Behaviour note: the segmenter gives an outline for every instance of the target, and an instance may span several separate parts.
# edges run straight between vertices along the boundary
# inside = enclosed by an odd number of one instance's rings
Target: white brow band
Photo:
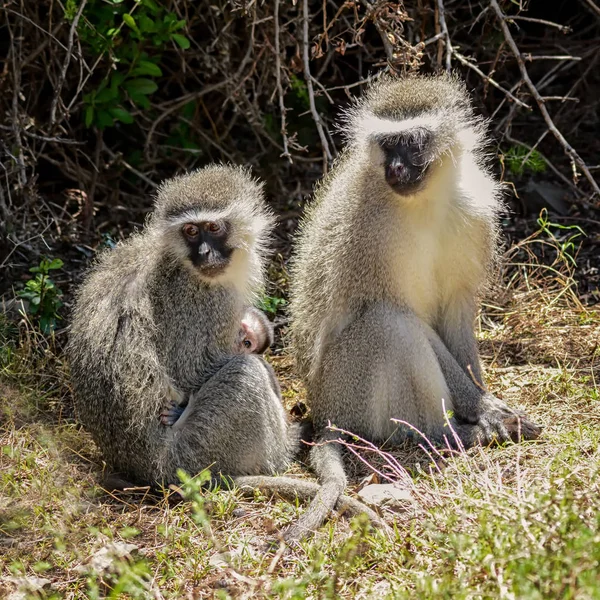
[[[213,222],[228,219],[231,215],[231,211],[204,211],[191,209],[173,218],[169,219],[169,225],[175,226],[190,222]]]
[[[361,118],[358,123],[358,128],[361,137],[384,134],[396,134],[406,132],[415,129],[427,129],[434,132],[439,126],[439,120],[433,116],[424,117],[422,116],[398,121],[384,118],[377,117],[371,114],[367,114]]]

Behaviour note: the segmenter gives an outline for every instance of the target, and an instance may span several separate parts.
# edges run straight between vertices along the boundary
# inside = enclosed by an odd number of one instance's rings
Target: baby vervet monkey
[[[474,331],[478,299],[497,254],[498,216],[502,208],[501,187],[485,163],[487,139],[484,121],[475,115],[465,84],[453,76],[414,76],[401,79],[381,77],[348,110],[345,127],[348,145],[317,191],[307,210],[295,248],[291,280],[291,329],[296,362],[307,391],[307,399],[319,443],[311,449],[311,463],[322,484],[320,493],[298,522],[283,534],[290,541],[314,531],[329,513],[346,484],[341,448],[335,441],[340,435],[328,429],[328,423],[376,443],[394,444],[424,435],[432,442],[461,448],[480,443],[537,438],[541,429],[522,412],[513,410],[486,389]]]
[[[233,348],[234,353],[243,354],[264,354],[268,348],[272,345],[274,337],[274,330],[272,324],[263,312],[254,307],[247,307],[241,322],[241,326]],[[178,396],[167,399],[160,416],[161,423],[167,426],[173,426],[177,421],[185,410],[185,406],[180,404]]]
[[[274,330],[273,326],[265,314],[255,307],[248,307],[245,312],[241,322],[240,331],[236,340],[234,351],[247,354],[263,354],[272,345],[274,338]]]

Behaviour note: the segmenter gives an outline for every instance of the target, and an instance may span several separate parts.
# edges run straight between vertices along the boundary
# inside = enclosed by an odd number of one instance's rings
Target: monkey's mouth
[[[228,260],[218,263],[204,264],[197,266],[198,270],[202,276],[209,278],[215,278],[223,274],[226,270],[229,264]]]
[[[418,167],[394,162],[385,166],[385,175],[386,181],[395,192],[400,195],[406,196],[415,194],[423,188],[429,171],[429,165],[422,167]]]

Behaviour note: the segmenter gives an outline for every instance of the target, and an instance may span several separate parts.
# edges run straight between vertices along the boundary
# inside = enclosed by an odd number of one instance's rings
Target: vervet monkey
[[[231,477],[245,491],[258,487],[266,491],[308,500],[320,489],[316,483],[263,476],[287,469],[299,445],[299,426],[289,424],[282,404],[279,386],[271,367],[258,355],[233,352],[244,310],[262,285],[267,242],[273,219],[264,202],[261,187],[243,168],[212,166],[166,181],[158,191],[154,210],[144,230],[113,249],[104,252],[81,286],[76,299],[68,349],[77,414],[98,445],[110,467],[127,478],[147,484],[178,483],[178,468],[194,475],[209,467],[213,473]],[[166,427],[158,417],[167,399],[180,403],[184,397],[190,401],[174,427]],[[342,499],[338,505],[354,515],[362,505],[351,499]]]
[[[242,318],[240,330],[237,338],[234,350],[240,353],[253,354],[263,354],[273,344],[274,336],[274,330],[273,326],[265,314],[255,307],[247,307]]]
[[[485,125],[474,113],[465,85],[453,76],[415,76],[402,79],[379,78],[346,114],[347,148],[316,191],[297,238],[291,280],[291,326],[295,357],[308,394],[307,402],[321,443],[340,437],[325,429],[329,423],[377,443],[397,443],[409,437],[419,437],[417,430],[433,441],[467,447],[481,441],[537,438],[541,428],[485,390],[474,331],[478,296],[496,252],[502,189],[484,163]],[[294,540],[319,526],[344,489],[346,481],[339,444],[327,443],[313,447],[310,458],[323,486],[315,501],[285,537]],[[411,426],[397,424],[390,419],[402,420]]]

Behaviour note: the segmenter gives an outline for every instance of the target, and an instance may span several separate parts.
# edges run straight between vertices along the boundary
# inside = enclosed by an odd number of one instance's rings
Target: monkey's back
[[[152,307],[149,300],[147,286],[152,274],[153,256],[148,255],[147,233],[135,235],[112,250],[103,253],[86,277],[78,292],[73,314],[68,351],[76,410],[79,418],[115,469],[135,474],[140,471],[138,461],[145,461],[154,449],[147,446],[152,438],[147,429],[158,429],[158,424],[149,418],[152,413],[159,410],[162,392],[156,373],[161,371],[155,347],[155,327]]]

